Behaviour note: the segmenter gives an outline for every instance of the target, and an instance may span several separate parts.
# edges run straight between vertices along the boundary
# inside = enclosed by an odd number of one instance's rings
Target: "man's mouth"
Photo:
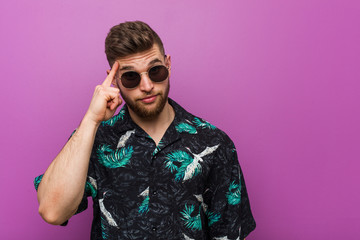
[[[145,103],[149,104],[147,103],[151,103],[155,101],[157,97],[157,95],[151,95],[153,96],[149,96],[141,99],[140,98],[141,102]]]

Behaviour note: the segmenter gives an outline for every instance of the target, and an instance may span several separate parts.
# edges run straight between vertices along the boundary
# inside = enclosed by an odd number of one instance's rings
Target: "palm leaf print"
[[[184,132],[190,133],[191,134],[195,134],[197,133],[196,128],[191,125],[187,123],[181,123],[179,124],[175,127],[176,129],[179,133]]]
[[[208,210],[208,206],[205,202],[204,204],[203,196],[200,194],[198,195],[194,195],[199,202],[200,202],[203,209],[208,220],[208,225],[210,226],[214,223],[220,220],[221,214],[212,212],[213,211]]]
[[[183,232],[184,240],[196,240],[194,239],[189,237],[185,234]]]
[[[144,199],[142,203],[139,207],[139,208],[138,212],[139,210],[140,215],[146,214],[148,212],[149,202],[149,187],[147,187],[143,192],[138,195],[145,198]]]
[[[221,216],[221,214],[212,212],[208,210],[208,211],[205,212],[205,214],[207,217],[208,221],[208,225],[210,226],[216,222],[219,221],[219,220]]]
[[[227,199],[229,204],[231,205],[235,205],[240,203],[241,201],[241,184],[235,184],[235,181],[234,181],[229,185],[228,192],[226,193],[226,197]]]
[[[176,180],[178,181],[183,180],[183,182],[190,179],[195,176],[199,174],[201,171],[201,166],[198,160],[193,158],[191,162],[184,163],[179,167],[178,172],[176,175]]]
[[[125,109],[124,108],[120,110],[119,113],[108,120],[107,121],[103,121],[101,124],[104,126],[114,126],[114,125],[117,121],[121,119],[122,120],[124,116],[125,112]]]
[[[215,237],[214,240],[231,240],[226,236],[222,236],[224,237]],[[237,240],[237,239],[236,238],[236,240]]]
[[[42,179],[43,175],[43,174],[39,176],[34,179],[34,185],[37,192],[38,188],[38,187]]]
[[[172,173],[177,172],[175,175],[175,180],[184,182],[192,178],[197,175],[201,172],[201,167],[200,163],[204,161],[203,157],[212,153],[220,146],[216,145],[211,147],[206,147],[202,152],[198,154],[194,153],[187,147],[185,148],[195,157],[191,157],[188,153],[178,150],[168,154],[165,163],[166,168],[170,169]],[[175,164],[176,161],[179,164]]]
[[[108,232],[108,228],[106,224],[105,225],[106,221],[102,216],[101,219],[101,223],[102,239],[106,240],[104,239],[108,239],[109,235]]]
[[[213,130],[217,128],[213,125],[206,121],[202,121],[198,118],[196,116],[193,120],[193,122],[196,126],[201,128],[203,129],[207,128]]]
[[[153,152],[153,156],[159,152],[165,145],[163,141],[161,140],[163,139],[161,139]]]
[[[178,170],[178,166],[175,165],[174,162],[178,162],[181,163],[185,161],[186,162],[191,162],[192,160],[192,159],[189,154],[183,151],[177,150],[179,151],[175,151],[167,155],[165,162],[165,167],[169,169],[170,169],[171,173]]]
[[[130,137],[131,135],[135,133],[135,130],[131,130],[127,131],[124,135],[123,134],[120,138],[118,142],[117,148],[119,148],[124,147],[126,143]]]
[[[102,200],[101,198],[100,200],[99,198],[99,202],[100,210],[102,214],[105,218],[104,220],[106,220],[109,225],[115,227],[119,228],[118,227],[117,223],[116,223],[111,214],[105,207],[104,203],[103,203],[106,192],[105,194],[104,192]]]
[[[146,196],[142,203],[139,207],[139,210],[138,210],[140,214],[141,215],[146,214],[148,212],[149,202],[149,196]]]
[[[184,220],[184,225],[192,230],[201,230],[202,228],[202,224],[200,216],[200,210],[199,213],[197,215],[193,216],[190,216],[193,214],[195,206],[194,205],[190,205],[190,207],[187,206],[187,204],[185,204],[185,208],[181,213],[183,217],[182,218],[183,222]]]
[[[152,155],[154,156],[158,153],[160,149],[157,147],[156,146],[155,150],[154,150]]]
[[[133,152],[133,147],[131,146],[126,147],[114,150],[111,149],[109,145],[103,145],[98,148],[97,153],[99,158],[99,162],[106,167],[110,168],[114,168],[123,167],[129,162]]]
[[[87,195],[92,196],[92,198],[95,198],[97,194],[97,187],[96,180],[89,176],[88,177],[88,181],[86,181],[85,188],[85,193],[86,191]]]
[[[199,174],[201,171],[201,167],[200,163],[204,161],[203,157],[212,153],[220,146],[218,145],[214,145],[216,146],[209,147],[207,146],[201,153],[197,154],[193,153],[190,149],[191,148],[186,148],[194,157],[192,161],[191,162],[183,163],[179,169],[178,176],[176,177],[181,177],[183,178],[183,182],[190,179],[195,176]]]

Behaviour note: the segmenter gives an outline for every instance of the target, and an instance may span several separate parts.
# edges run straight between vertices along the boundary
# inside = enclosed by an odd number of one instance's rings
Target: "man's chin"
[[[163,110],[167,101],[167,97],[165,100],[163,96],[159,95],[158,94],[156,101],[151,103],[145,103],[141,102],[141,100],[136,102],[135,104],[128,104],[129,108],[139,117],[145,120],[151,120],[157,118]]]

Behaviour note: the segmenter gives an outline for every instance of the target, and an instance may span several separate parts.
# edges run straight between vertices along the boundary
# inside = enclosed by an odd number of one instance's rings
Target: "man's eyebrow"
[[[127,70],[131,70],[135,68],[132,66],[125,66],[127,65],[123,66],[119,69],[118,70],[118,71]]]
[[[156,63],[160,63],[158,62],[162,63],[163,62],[159,59],[157,58],[149,62],[148,66],[151,65],[152,65]]]
[[[135,67],[128,65],[130,66],[125,65],[121,67],[120,67],[119,71],[126,70],[133,70],[134,68]],[[148,63],[148,66],[152,65],[156,63],[161,63],[163,62],[159,59],[157,58],[153,60]]]

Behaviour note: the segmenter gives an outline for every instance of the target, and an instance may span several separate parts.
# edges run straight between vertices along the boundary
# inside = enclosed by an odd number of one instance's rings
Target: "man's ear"
[[[171,68],[171,56],[170,55],[166,55],[165,64],[169,67],[169,71]]]
[[[169,78],[171,75],[171,56],[170,55],[166,55],[165,64],[167,65],[169,73]]]

